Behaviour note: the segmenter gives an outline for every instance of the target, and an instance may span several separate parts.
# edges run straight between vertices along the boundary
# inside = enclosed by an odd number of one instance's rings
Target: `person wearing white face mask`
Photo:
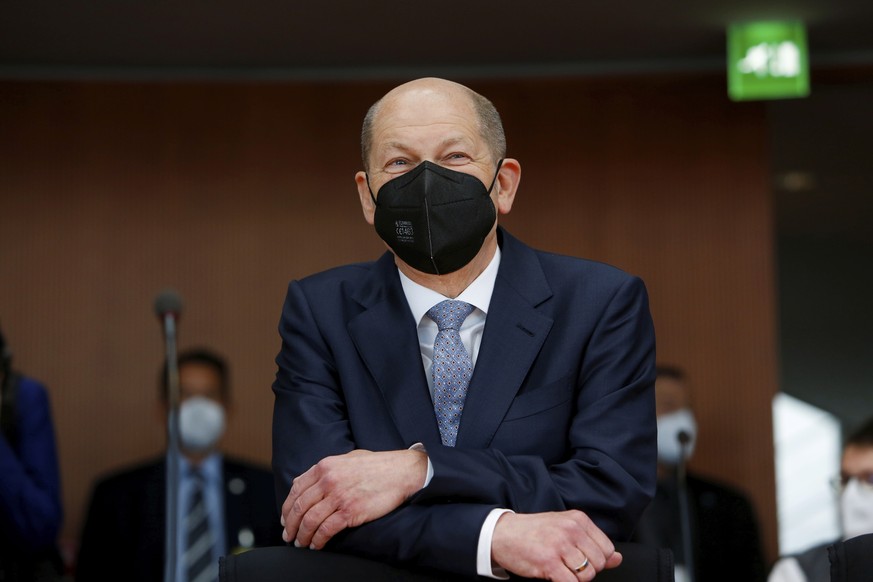
[[[223,358],[208,350],[199,349],[182,352],[178,359],[180,398],[179,418],[180,428],[179,504],[177,573],[175,579],[179,582],[197,582],[218,579],[218,557],[257,546],[282,545],[281,530],[277,525],[272,472],[266,468],[223,455],[218,447],[226,427],[226,416],[230,401],[228,371]],[[162,581],[164,576],[165,525],[164,520],[166,458],[162,456],[143,465],[125,469],[99,481],[94,489],[81,539],[76,568],[76,579],[82,581],[120,578],[137,581]],[[161,416],[166,419],[167,396],[166,373],[161,374]],[[188,527],[194,518],[185,515],[205,514],[202,528]],[[196,546],[200,560],[194,560],[191,548]]]
[[[861,535],[873,533],[873,417],[858,429],[846,440],[841,461],[840,475],[835,481],[835,487],[838,492],[839,513],[843,540],[851,539]],[[834,539],[808,549],[796,555],[783,557],[774,564],[769,577],[768,582],[829,582],[831,578],[831,564],[829,559],[828,546],[833,545]]]
[[[755,512],[747,497],[735,488],[686,471],[684,464],[693,455],[698,437],[698,425],[693,413],[686,374],[676,366],[658,366],[655,386],[658,433],[658,483],[655,497],[641,518],[634,536],[635,541],[672,550],[676,567],[675,582],[712,582],[740,580],[744,582],[761,582],[767,577]],[[687,514],[683,510],[683,498],[687,500]],[[682,535],[686,526],[688,530],[687,538]],[[686,559],[690,548],[691,560]]]

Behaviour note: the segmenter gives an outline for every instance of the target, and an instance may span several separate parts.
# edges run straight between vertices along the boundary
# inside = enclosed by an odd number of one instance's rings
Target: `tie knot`
[[[466,302],[455,300],[444,300],[430,309],[427,314],[437,325],[440,331],[448,329],[455,330],[459,330],[463,322],[472,311],[474,306]]]

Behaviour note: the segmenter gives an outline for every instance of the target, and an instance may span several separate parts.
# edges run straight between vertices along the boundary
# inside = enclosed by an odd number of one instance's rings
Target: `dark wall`
[[[91,482],[103,472],[160,450],[164,436],[154,397],[162,350],[160,327],[152,312],[152,299],[165,285],[177,288],[187,303],[180,330],[180,345],[208,344],[224,352],[232,363],[236,408],[226,443],[229,451],[268,463],[270,452],[271,381],[279,342],[276,328],[287,281],[336,264],[373,258],[384,248],[361,217],[352,175],[359,168],[358,135],[362,114],[389,84],[149,84],[0,82],[0,318],[20,369],[45,381],[50,388],[59,436],[66,513],[65,538],[75,544]],[[506,227],[535,247],[607,261],[643,277],[649,287],[661,361],[683,365],[691,376],[701,433],[694,468],[749,490],[760,514],[771,559],[776,550],[773,452],[770,401],[777,388],[773,242],[765,110],[760,104],[729,103],[721,76],[706,78],[491,81],[467,83],[492,98],[504,116],[511,155],[522,162],[524,179]]]
[[[768,118],[771,125],[778,240],[778,270],[780,338],[780,373],[782,389],[835,415],[843,424],[844,432],[852,431],[873,415],[873,338],[873,310],[870,306],[873,295],[873,174],[871,160],[873,156],[873,70],[855,74],[819,76],[810,98],[774,102],[768,106]]]

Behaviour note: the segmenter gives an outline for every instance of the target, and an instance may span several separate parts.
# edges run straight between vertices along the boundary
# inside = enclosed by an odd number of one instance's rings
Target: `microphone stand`
[[[680,446],[680,458],[677,468],[677,479],[681,534],[688,582],[695,582],[695,562],[693,552],[689,500],[687,486],[687,472],[686,468],[687,448],[691,439],[689,434],[681,430],[677,436]]]
[[[175,582],[177,573],[178,535],[178,505],[180,449],[179,409],[180,397],[176,339],[176,317],[181,308],[181,300],[172,292],[163,292],[156,301],[156,310],[162,322],[164,330],[168,413],[167,422],[167,432],[168,442],[167,446],[165,492],[166,503],[165,508],[165,544],[164,555],[165,561],[164,582]]]

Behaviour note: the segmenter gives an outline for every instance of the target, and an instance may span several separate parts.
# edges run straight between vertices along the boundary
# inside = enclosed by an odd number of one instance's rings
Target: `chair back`
[[[862,535],[842,541],[836,542],[828,547],[828,552],[831,568],[831,582],[868,582],[873,579],[873,533]]]
[[[288,546],[256,548],[240,554],[221,557],[219,565],[219,582],[295,582],[299,581],[336,582],[345,582],[351,579],[387,582],[460,582],[471,578],[420,568],[400,567],[354,556],[324,551],[315,551]],[[601,572],[595,579],[599,582],[674,582],[672,553],[668,550],[628,542],[616,544],[616,549],[622,553],[623,561],[619,567]]]

